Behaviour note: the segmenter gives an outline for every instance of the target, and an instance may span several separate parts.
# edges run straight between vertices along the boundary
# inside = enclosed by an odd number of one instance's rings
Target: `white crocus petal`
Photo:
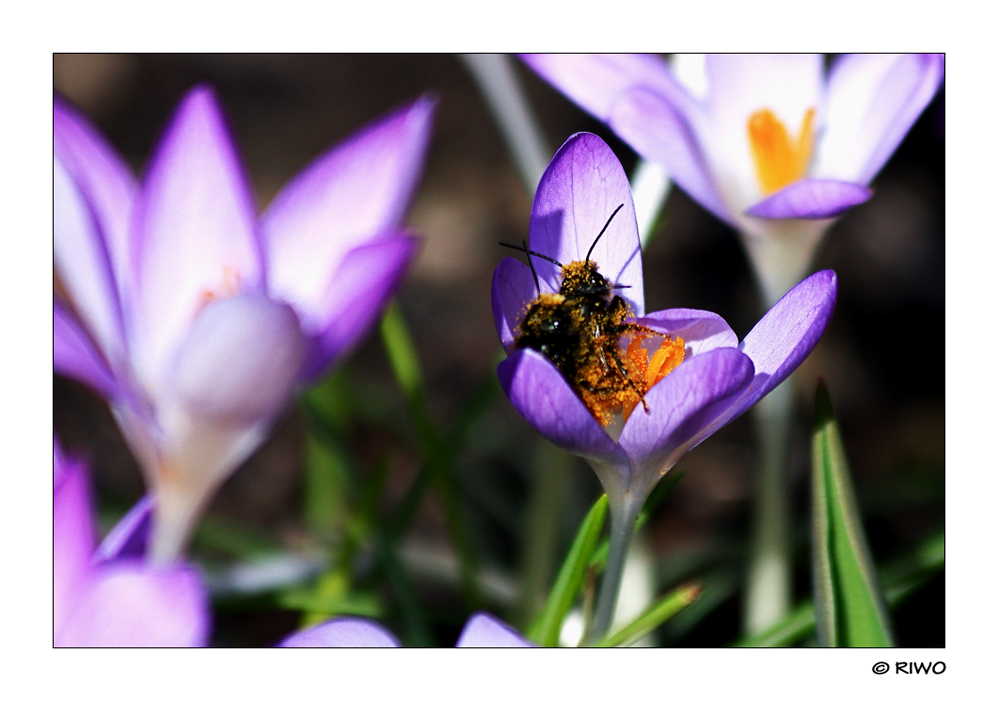
[[[197,317],[163,381],[164,396],[158,398],[159,422],[162,434],[156,465],[148,468],[157,490],[157,523],[151,552],[154,560],[170,561],[180,553],[208,497],[262,441],[276,415],[288,404],[306,348],[297,317],[290,307],[259,294],[246,294],[210,303]]]

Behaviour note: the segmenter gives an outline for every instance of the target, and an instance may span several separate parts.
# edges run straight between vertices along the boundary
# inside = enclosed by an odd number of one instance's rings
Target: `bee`
[[[563,264],[543,254],[529,250],[525,241],[520,248],[509,244],[500,244],[525,253],[539,294],[529,304],[516,333],[514,349],[535,349],[548,358],[558,369],[600,424],[607,427],[616,411],[622,411],[625,421],[639,402],[649,412],[644,396],[649,389],[683,360],[684,341],[627,320],[634,317],[634,311],[626,300],[614,292],[627,286],[611,284],[598,270],[597,262],[589,260],[594,248],[622,207],[623,202],[613,212],[591,245],[584,260]],[[561,269],[559,293],[542,292],[531,256],[551,262]],[[642,341],[651,338],[662,339],[661,345],[650,360]]]

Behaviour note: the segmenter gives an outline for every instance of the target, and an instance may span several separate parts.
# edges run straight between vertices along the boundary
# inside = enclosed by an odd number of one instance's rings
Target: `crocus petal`
[[[54,343],[53,351],[54,369],[56,373],[72,378],[87,385],[107,398],[115,398],[119,395],[118,385],[112,372],[86,332],[82,329],[70,312],[55,301],[53,321]]]
[[[303,324],[303,331],[313,339],[299,375],[300,382],[312,382],[322,376],[336,360],[351,352],[377,320],[384,307],[400,285],[421,244],[417,238],[403,233],[396,233],[356,247],[345,256],[329,281],[319,309],[314,309]]]
[[[648,481],[644,487],[650,489],[664,472],[670,468],[687,449],[679,450],[699,426],[698,419],[744,389],[753,378],[753,364],[747,355],[734,348],[717,348],[684,361],[664,379],[650,389],[644,398],[649,407],[649,414],[638,407],[633,411],[621,434],[620,445],[634,462],[644,468],[638,478]]]
[[[530,229],[530,248],[563,263],[585,260],[592,245],[591,259],[599,264],[599,272],[613,284],[629,286],[617,292],[633,306],[636,316],[644,312],[644,300],[640,241],[629,183],[623,168],[611,149],[597,135],[578,133],[570,137],[556,153],[540,181],[533,204]],[[558,290],[560,274],[559,268],[544,260],[535,259],[535,271],[554,288]],[[622,206],[597,244],[592,246],[618,206]]]
[[[525,639],[512,628],[489,614],[479,612],[469,618],[456,643],[456,647],[531,647],[535,645]]]
[[[57,95],[54,101],[54,155],[65,167],[91,207],[98,229],[106,247],[119,291],[126,298],[131,290],[130,236],[129,231],[136,186],[132,173],[114,150],[87,120]]]
[[[805,279],[783,296],[753,328],[741,343],[738,348],[753,360],[755,375],[748,387],[716,416],[702,418],[701,425],[687,444],[688,450],[705,438],[736,418],[757,402],[790,375],[810,353],[822,335],[834,311],[838,286],[836,274],[830,270],[822,270]]]
[[[628,460],[626,455],[597,422],[555,366],[542,355],[531,349],[516,352],[499,364],[497,370],[500,382],[514,408],[541,434],[551,442],[577,455],[598,460],[604,463],[627,468]]]
[[[608,121],[615,133],[644,158],[662,165],[678,185],[690,196],[722,220],[734,224],[733,219],[719,193],[694,125],[703,119],[693,107],[685,113],[678,104],[669,101],[660,94],[642,87],[636,87],[624,92],[615,103]]]
[[[252,423],[274,415],[287,404],[304,352],[304,344],[295,312],[287,305],[276,302],[259,293],[252,293],[210,303],[196,319],[178,352],[170,378],[169,391],[183,406],[185,410],[208,421],[230,425]]]
[[[508,353],[512,351],[515,338],[515,332],[522,319],[528,303],[539,294],[529,267],[515,259],[508,257],[500,261],[494,273],[491,294],[494,320],[503,347]]]
[[[399,647],[400,643],[391,633],[381,626],[368,620],[352,617],[340,617],[292,635],[280,643],[279,647]]]
[[[91,580],[91,567],[90,562],[95,542],[95,528],[90,506],[89,486],[86,472],[82,464],[66,457],[61,451],[55,451],[58,477],[54,486],[53,573],[53,606],[54,630],[57,637],[66,626],[75,608],[79,594],[88,588]]]
[[[186,647],[207,645],[209,614],[207,590],[198,572],[189,566],[155,570],[139,560],[126,560],[107,565],[99,569],[90,587],[78,593],[74,608],[55,638],[55,646],[170,647]]]
[[[151,388],[163,380],[158,375],[208,295],[221,297],[258,286],[261,279],[261,255],[254,233],[254,210],[246,181],[212,91],[204,86],[193,89],[182,101],[155,152],[137,206],[136,218],[137,234],[138,300],[130,320],[135,333],[134,358],[139,374]]]
[[[273,294],[295,305],[307,325],[318,326],[326,321],[326,301],[329,284],[344,259],[353,248],[396,231],[417,183],[429,139],[434,102],[428,98],[421,98],[411,105],[392,113],[321,156],[283,189],[264,213],[261,223],[262,236],[267,250],[269,288]]]
[[[873,194],[869,188],[861,184],[835,180],[804,179],[789,185],[747,210],[746,214],[753,216],[770,219],[798,218],[807,219],[826,219],[836,217],[852,207],[867,201]]]
[[[112,366],[119,367],[124,363],[125,352],[124,329],[119,296],[105,242],[94,220],[92,211],[61,160],[56,157],[53,172],[54,261],[59,280],[73,301],[74,306],[95,342]]]
[[[146,554],[153,513],[153,503],[151,498],[147,495],[141,498],[112,528],[102,541],[93,557],[93,563],[98,564],[126,557],[140,557]]]
[[[630,88],[642,86],[667,97],[672,101],[681,104],[692,104],[692,100],[674,78],[662,57],[653,55],[631,54],[521,54],[522,60],[549,82],[584,109],[599,119],[607,121],[612,113],[612,108],[619,95]]]
[[[901,55],[862,54],[841,56],[834,65],[830,74],[828,87],[827,128],[820,141],[814,172],[824,177],[844,179],[866,184],[871,181],[894,151],[935,94],[944,76],[944,59],[942,55],[905,54]]]
[[[718,348],[738,346],[738,337],[725,320],[715,313],[693,309],[676,308],[651,313],[634,321],[638,324],[669,335],[674,338],[683,338],[685,345],[685,359]]]

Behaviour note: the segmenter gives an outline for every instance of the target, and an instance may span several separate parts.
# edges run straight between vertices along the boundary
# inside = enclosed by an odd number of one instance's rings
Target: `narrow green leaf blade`
[[[631,622],[619,630],[592,645],[599,647],[628,646],[644,637],[660,625],[680,613],[696,601],[700,596],[704,587],[699,583],[688,583],[677,588],[666,595]]]
[[[595,503],[584,520],[576,536],[560,571],[544,608],[528,631],[528,637],[545,647],[557,646],[562,625],[583,583],[586,570],[606,519],[608,503],[606,495],[602,495]]]
[[[820,382],[816,396],[815,421],[813,436],[813,573],[815,588],[816,629],[820,645],[860,647],[893,645],[890,621],[865,538],[844,450],[828,392],[824,384]]]

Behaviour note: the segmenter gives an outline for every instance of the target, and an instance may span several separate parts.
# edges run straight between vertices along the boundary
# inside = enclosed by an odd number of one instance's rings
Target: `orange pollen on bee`
[[[198,313],[206,306],[214,301],[234,296],[240,291],[241,285],[241,277],[239,272],[236,268],[229,266],[223,266],[222,271],[222,278],[221,285],[215,289],[203,289],[199,295]]]
[[[765,108],[753,113],[749,118],[747,125],[750,146],[760,187],[764,195],[770,195],[804,177],[811,159],[814,137],[814,128],[815,108],[808,108],[805,112],[796,142],[793,142],[784,123],[769,109]]]
[[[684,360],[685,348],[685,340],[679,337],[662,339],[661,344],[650,359],[646,348],[642,346],[643,337],[636,337],[630,342],[625,355],[625,362],[629,375],[641,391],[642,396],[677,367]],[[623,405],[623,418],[626,422],[635,408],[639,403],[640,397]]]

